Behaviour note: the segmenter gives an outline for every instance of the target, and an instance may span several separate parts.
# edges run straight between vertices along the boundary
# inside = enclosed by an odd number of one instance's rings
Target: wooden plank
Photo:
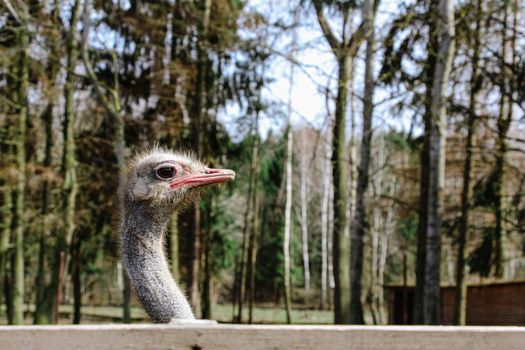
[[[521,350],[525,349],[525,328],[515,327],[388,326],[310,326],[244,325],[161,325],[144,324],[140,325],[89,325],[67,326],[0,326],[0,349],[7,349],[137,349],[183,349],[194,350],[215,349],[219,350],[298,349],[345,349],[349,350],[368,349],[410,349],[449,350],[456,349],[479,350],[492,349]]]

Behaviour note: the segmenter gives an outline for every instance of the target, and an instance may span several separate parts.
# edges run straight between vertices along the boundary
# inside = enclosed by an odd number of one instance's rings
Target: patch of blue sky
[[[301,9],[299,13],[299,24],[296,29],[297,49],[294,55],[295,66],[293,82],[290,81],[290,57],[292,38],[292,31],[275,30],[269,34],[278,36],[272,39],[272,45],[269,49],[275,56],[268,64],[266,71],[271,78],[271,83],[264,87],[263,96],[264,100],[274,105],[272,111],[263,115],[260,123],[262,136],[271,133],[282,132],[288,117],[286,109],[290,95],[290,83],[293,83],[291,98],[292,113],[290,117],[293,126],[309,125],[319,130],[328,130],[328,111],[333,114],[337,77],[337,68],[335,58],[321,32],[314,12],[311,7]],[[400,109],[394,110],[392,106],[400,103],[412,93],[401,88],[395,93],[389,88],[378,85],[375,90],[374,101],[376,107],[374,111],[374,128],[408,130],[411,126],[414,111]],[[356,133],[360,130],[360,116],[362,112],[362,103],[364,68],[364,44],[355,62],[354,79],[353,88],[349,86],[350,94],[354,94],[354,103],[349,102],[347,108],[348,124],[348,136],[352,133],[352,117],[355,121]],[[293,21],[292,11],[298,2],[253,0],[248,2],[246,10],[259,12],[268,18],[271,23],[290,25]],[[376,19],[376,31],[379,40],[386,36],[389,24],[393,17],[397,16],[408,2],[390,1],[381,1]],[[235,124],[234,120],[243,110],[231,103],[221,114],[221,120],[230,126]],[[334,32],[340,38],[342,30],[341,19],[333,10],[326,13]],[[415,73],[418,67],[415,63],[403,62],[404,68]],[[360,13],[358,9],[350,26],[354,31],[360,19]],[[377,50],[376,62],[380,62],[384,56],[382,50]],[[326,88],[330,93],[329,106],[326,105]],[[241,31],[240,35],[254,35],[248,31]],[[377,77],[380,67],[376,63],[375,72]],[[282,109],[280,113],[275,113],[278,108]],[[419,52],[424,53],[424,47]]]

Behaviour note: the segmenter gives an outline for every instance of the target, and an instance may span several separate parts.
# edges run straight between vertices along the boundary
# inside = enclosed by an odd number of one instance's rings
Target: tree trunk
[[[336,324],[342,324],[350,322],[350,295],[349,264],[350,258],[349,253],[349,242],[347,238],[344,234],[346,223],[346,182],[347,176],[345,151],[346,147],[346,111],[348,91],[348,82],[353,80],[349,76],[353,62],[346,54],[342,54],[338,61],[338,89],[332,140],[333,144],[332,163],[334,191],[333,205],[334,210],[333,251],[335,284],[334,295],[334,315]]]
[[[308,159],[308,155],[304,150],[301,154],[300,188],[301,206],[301,221],[302,243],[303,268],[304,272],[304,276],[305,290],[309,291],[311,282],[310,279],[310,264],[309,259],[308,236],[308,174],[310,173],[309,168]]]
[[[375,46],[374,17],[374,0],[369,0],[364,3],[363,14],[363,18],[367,39],[366,54],[365,81],[363,115],[363,126],[357,183],[356,204],[352,227],[351,260],[350,272],[351,282],[350,323],[355,324],[364,324],[363,307],[361,299],[362,291],[362,285],[363,265],[364,257],[363,253],[365,236],[368,231],[369,225],[366,210],[366,193],[368,188],[372,132],[373,99],[374,87],[373,68],[374,70]]]
[[[519,4],[515,1],[513,5],[514,18],[513,33],[510,41],[507,34],[508,30],[509,8],[510,1],[505,1],[503,5],[502,38],[502,50],[500,58],[501,62],[500,87],[500,110],[497,122],[497,131],[498,129],[496,144],[497,151],[496,155],[494,173],[495,177],[494,182],[494,210],[496,218],[493,245],[494,257],[493,261],[494,271],[494,275],[499,278],[504,277],[505,244],[507,232],[506,224],[508,207],[507,192],[505,188],[508,145],[507,137],[509,129],[512,123],[513,113],[513,108],[511,100],[513,83],[512,71],[509,71],[510,67],[514,67],[516,62],[516,40],[518,9]]]
[[[285,168],[286,168],[286,193],[285,216],[284,241],[283,244],[284,268],[284,295],[287,323],[291,324],[292,320],[291,315],[291,292],[290,269],[290,242],[292,226],[291,218],[292,202],[292,169],[293,147],[293,134],[291,125],[288,122],[287,143],[287,148]]]
[[[259,137],[258,131],[259,129],[259,112],[257,111],[255,115],[254,128],[254,135],[253,133],[254,141],[252,151],[252,158],[250,174],[251,174],[252,188],[251,199],[252,203],[251,208],[252,208],[251,221],[252,219],[251,228],[251,235],[249,241],[248,253],[249,273],[249,293],[249,323],[252,323],[253,319],[253,309],[255,281],[256,254],[257,248],[258,213],[258,177]]]
[[[81,267],[83,262],[81,255],[81,244],[82,236],[81,234],[77,234],[72,245],[71,256],[75,257],[71,264],[72,268],[73,292],[74,301],[73,316],[73,324],[80,324],[81,320],[82,293],[81,284]]]
[[[333,266],[335,287],[334,294],[334,320],[336,324],[348,323],[350,319],[350,281],[349,256],[350,250],[348,232],[346,224],[347,206],[347,192],[346,188],[347,178],[345,150],[346,146],[346,112],[348,96],[348,83],[353,81],[353,61],[357,54],[360,44],[363,39],[362,25],[351,36],[347,37],[348,12],[341,14],[343,19],[343,28],[342,39],[338,40],[332,31],[323,12],[323,2],[319,0],[313,0],[318,22],[324,36],[337,60],[338,72],[337,93],[332,143],[333,143],[332,159],[333,183],[334,187],[333,206],[334,211],[333,224]]]
[[[384,282],[384,274],[388,252],[388,246],[389,238],[392,232],[391,228],[394,216],[394,207],[390,205],[387,209],[386,219],[385,217],[383,225],[383,230],[380,241],[380,252],[378,268],[377,275],[377,287],[376,296],[377,308],[380,312],[380,324],[386,324],[387,320],[385,316]]]
[[[244,222],[242,236],[242,249],[240,258],[239,262],[238,273],[238,280],[236,294],[236,301],[238,306],[236,320],[237,323],[242,323],[242,313],[246,283],[246,274],[248,255],[248,224],[249,226],[248,220],[251,200],[252,184],[251,178],[254,174],[250,174],[249,186],[247,196],[247,202],[246,209],[244,215]]]
[[[333,252],[333,248],[334,216],[334,210],[333,206],[334,190],[333,182],[331,180],[329,191],[328,214],[327,251],[328,249],[328,283],[329,287],[328,306],[329,309],[333,309],[333,303],[334,299],[333,292],[335,289],[334,262]]]
[[[90,23],[91,3],[87,0],[85,4],[83,24],[84,25],[82,45],[81,44],[82,58],[88,76],[93,86],[98,99],[104,108],[114,127],[115,131],[113,138],[113,149],[117,163],[116,170],[121,177],[125,171],[125,155],[126,151],[125,136],[125,123],[122,111],[120,94],[119,71],[119,65],[117,53],[112,51],[113,77],[113,88],[106,87],[110,95],[109,98],[103,90],[102,85],[96,75],[89,58],[88,45],[88,39]],[[131,319],[130,300],[131,302],[131,286],[128,274],[124,269],[120,269],[123,279],[123,323],[130,323]]]
[[[18,94],[19,116],[16,123],[15,146],[15,158],[17,173],[16,182],[14,192],[14,210],[12,220],[12,231],[14,235],[13,278],[12,296],[13,300],[13,324],[23,324],[24,320],[24,234],[26,227],[25,213],[26,209],[25,204],[26,180],[26,145],[27,123],[29,118],[28,101],[29,77],[29,59],[28,55],[29,39],[29,33],[27,28],[22,28],[19,37],[20,53],[18,75]]]
[[[441,225],[443,206],[443,196],[445,161],[446,113],[446,91],[454,50],[453,38],[454,34],[453,6],[451,0],[432,0],[430,6],[430,14],[436,14],[435,18],[431,18],[429,53],[437,53],[429,56],[429,79],[427,83],[427,94],[425,120],[425,143],[423,151],[420,220],[418,231],[418,258],[425,257],[423,261],[418,259],[418,267],[416,295],[415,319],[417,323],[430,324],[439,324],[441,320],[440,285]]]
[[[78,44],[76,32],[81,10],[81,2],[76,0],[71,15],[67,37],[67,55],[66,78],[64,90],[65,106],[63,126],[63,147],[62,174],[64,179],[62,188],[63,200],[61,214],[64,226],[57,238],[56,251],[55,255],[56,259],[53,273],[52,290],[52,294],[55,300],[54,317],[54,322],[58,324],[59,318],[59,309],[62,298],[62,290],[65,279],[65,273],[67,270],[67,257],[75,227],[74,219],[77,188],[76,171],[75,143],[74,126],[75,122],[74,103],[75,76],[74,71],[77,62],[78,54]]]
[[[292,211],[292,180],[293,152],[293,140],[292,115],[293,111],[292,106],[295,71],[295,65],[291,61],[290,70],[287,109],[287,142],[285,164],[286,178],[285,225],[283,235],[284,280],[283,281],[285,307],[287,324],[291,324],[292,320],[291,311],[292,307],[291,294],[291,270],[290,243],[292,231],[292,223],[291,219]],[[296,26],[298,19],[298,10],[294,12],[293,22],[292,41],[290,51],[291,60],[295,59],[297,36]]]
[[[117,170],[121,177],[125,170],[125,152],[126,148],[125,139],[125,122],[122,113],[120,98],[119,69],[119,65],[117,55],[115,51],[112,52],[113,69],[114,77],[112,93],[112,99],[113,103],[112,108],[113,112],[108,116],[113,117],[113,121],[115,125],[115,133],[113,137],[113,146],[115,157],[117,161]],[[122,269],[123,279],[123,323],[131,323],[131,309],[130,305],[131,297],[131,285],[129,277],[125,269]]]
[[[328,232],[329,228],[328,224],[329,214],[329,206],[331,182],[330,153],[331,148],[330,144],[329,135],[326,141],[326,153],[324,162],[322,175],[323,181],[323,192],[321,204],[321,309],[325,309],[328,305],[328,289],[329,285],[328,266],[329,261],[328,256],[328,244],[329,238]],[[329,128],[329,134],[331,133],[331,128]],[[329,120],[331,119],[329,113],[328,115]]]
[[[209,26],[211,6],[211,0],[205,0],[203,5],[202,14],[202,18],[198,41],[198,48],[196,88],[194,103],[193,131],[195,151],[200,159],[204,155],[203,132],[205,112],[206,91],[205,80],[208,62],[208,56],[206,45]],[[198,201],[193,204],[193,234],[191,238],[193,243],[192,252],[192,260],[190,272],[190,282],[189,295],[190,303],[194,309],[195,313],[199,314],[200,299],[201,299],[199,288],[200,280],[201,259],[202,253],[200,245],[201,237],[201,211],[200,204]]]
[[[257,144],[255,155],[255,162],[253,191],[252,204],[252,224],[251,226],[252,232],[250,240],[250,272],[249,315],[249,323],[253,324],[253,313],[255,294],[256,260],[257,262],[257,242],[259,222],[259,206],[258,183],[258,159],[259,137],[257,133],[258,128],[256,128],[256,134],[255,136]]]
[[[6,308],[6,316],[8,324],[12,324],[12,312],[11,284],[9,278],[9,254],[13,205],[13,198],[11,186],[8,186],[7,183],[2,180],[2,211],[1,215],[2,221],[2,225],[0,233],[0,293],[2,293],[4,297],[4,301]]]
[[[458,250],[457,256],[456,285],[455,325],[466,325],[467,285],[467,267],[466,260],[468,236],[470,213],[470,206],[473,191],[471,181],[472,158],[475,145],[476,124],[477,116],[476,110],[477,96],[481,88],[479,72],[479,58],[481,31],[482,9],[482,0],[477,0],[476,19],[474,37],[474,45],[472,59],[472,77],[470,83],[470,94],[469,109],[467,127],[466,152],[463,173],[463,187],[461,199],[461,215],[459,225]]]
[[[256,140],[254,137],[252,146],[252,160],[250,168],[249,181],[247,197],[246,209],[244,213],[244,220],[242,236],[242,249],[239,266],[238,289],[237,298],[238,308],[236,320],[237,323],[242,323],[242,314],[243,304],[245,300],[246,281],[249,256],[249,240],[248,236],[249,222],[249,217],[252,199],[253,183],[255,164],[254,166],[255,159],[253,156],[256,152]]]
[[[37,268],[37,275],[35,280],[36,292],[35,308],[33,324],[46,324],[51,323],[53,315],[53,301],[50,295],[50,287],[46,279],[47,272],[46,263],[46,259],[48,255],[48,250],[47,241],[50,236],[51,230],[51,226],[50,222],[52,199],[50,182],[46,178],[42,185],[41,215],[42,221],[39,234],[39,248]],[[53,128],[53,110],[56,103],[56,93],[52,93],[49,98],[48,105],[42,115],[42,122],[45,127],[45,146],[43,166],[50,171],[53,158],[52,152],[55,135]],[[47,73],[47,77],[50,81],[55,82],[59,71],[58,48],[58,43],[54,43],[50,45],[51,55],[58,58],[49,58]],[[58,0],[54,0],[53,9],[51,14],[55,32],[58,34],[60,29]]]
[[[179,281],[180,277],[179,264],[179,254],[178,219],[178,215],[176,212],[172,217],[170,222],[169,239],[169,252],[171,272],[175,280]]]
[[[34,324],[47,324],[51,322],[53,309],[52,305],[52,301],[49,295],[49,286],[46,285],[46,271],[47,239],[50,234],[50,226],[49,221],[51,194],[49,181],[45,180],[42,186],[42,204],[41,211],[42,223],[39,234],[39,248],[37,270],[37,275],[35,280],[36,290],[36,298],[34,318]],[[43,121],[45,124],[45,130],[46,139],[44,165],[49,170],[52,164],[53,130],[53,107],[55,103],[50,101],[43,115]],[[52,72],[50,76],[54,78],[58,69],[57,68],[51,68]]]
[[[212,319],[211,292],[211,263],[210,259],[211,247],[211,234],[210,229],[211,212],[213,203],[210,201],[206,201],[209,205],[204,213],[206,215],[203,220],[204,228],[202,232],[203,234],[202,246],[203,254],[203,275],[201,291],[201,315],[203,319]]]

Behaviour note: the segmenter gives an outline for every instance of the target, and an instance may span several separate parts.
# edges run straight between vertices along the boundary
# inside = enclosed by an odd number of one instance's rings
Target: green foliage
[[[470,255],[468,259],[468,264],[470,268],[470,272],[473,274],[477,274],[483,277],[488,277],[490,273],[492,266],[493,238],[494,234],[493,235],[494,228],[485,228],[482,233],[482,240],[481,244],[474,249]]]
[[[211,263],[213,274],[218,277],[222,271],[232,269],[235,263],[236,252],[240,250],[239,243],[229,233],[233,231],[234,225],[234,219],[231,213],[225,210],[224,206],[220,204],[227,200],[227,195],[221,195],[216,202],[215,200],[211,212],[210,225],[211,235],[210,239],[211,249]]]
[[[261,215],[260,226],[259,246],[257,262],[256,284],[259,290],[271,293],[274,289],[276,285],[280,287],[282,284],[284,274],[283,267],[283,242],[284,220],[284,200],[283,196],[279,197],[279,191],[282,185],[284,173],[284,167],[285,137],[269,138],[261,144],[259,186]]]
[[[395,132],[390,132],[386,134],[385,135],[385,141],[390,145],[394,147],[396,151],[400,151],[401,152],[409,150],[410,146],[405,135]]]
[[[496,198],[495,186],[495,182],[497,178],[497,174],[493,171],[487,176],[483,177],[474,185],[473,192],[473,205],[481,207],[489,207],[493,206]]]
[[[417,213],[411,212],[408,216],[399,219],[397,223],[396,230],[398,234],[404,242],[409,243],[414,241],[417,234],[418,220]]]

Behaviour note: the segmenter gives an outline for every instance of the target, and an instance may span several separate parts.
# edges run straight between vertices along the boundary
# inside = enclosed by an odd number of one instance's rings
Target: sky
[[[298,21],[300,25],[296,30],[296,43],[295,60],[301,64],[294,67],[291,101],[292,110],[291,121],[294,126],[309,125],[317,129],[326,130],[328,126],[326,97],[324,90],[328,87],[332,96],[329,103],[330,113],[334,111],[334,101],[336,89],[337,69],[335,58],[321,32],[313,8],[309,7],[300,11]],[[290,95],[290,87],[291,65],[290,60],[281,56],[290,55],[293,40],[291,31],[280,35],[271,50],[280,53],[274,56],[267,68],[267,73],[272,77],[273,82],[265,88],[263,95],[267,101],[281,105],[285,113]],[[269,16],[272,22],[280,21],[287,23],[293,23],[291,9],[297,1],[252,0],[247,3],[248,11],[254,10]],[[398,12],[399,1],[387,0],[381,2],[376,19],[376,28],[385,28],[390,19]],[[271,131],[275,133],[282,131],[286,120],[268,115],[261,119],[260,132],[264,135]],[[358,96],[362,96],[364,69],[364,53],[365,45],[362,45],[360,54],[356,61],[355,70],[355,86]],[[391,127],[407,129],[409,125],[409,118],[377,118],[379,126]],[[239,112],[235,107],[229,106],[222,117],[226,124],[232,124]],[[327,13],[333,31],[340,35],[340,21],[335,14]],[[389,106],[385,104],[379,104],[374,113],[378,116],[389,116]],[[385,100],[390,95],[383,89],[377,88],[374,97],[375,102]],[[356,125],[359,130],[359,117],[361,109],[360,100],[357,96],[355,105],[356,109]],[[360,21],[360,12],[357,10],[354,22]],[[385,35],[384,31],[376,29],[378,36]],[[351,123],[348,119],[348,134],[351,134]],[[351,105],[349,102],[348,111],[349,117],[351,112]],[[377,51],[377,57],[381,59],[381,52]],[[376,70],[380,69],[377,64]]]

